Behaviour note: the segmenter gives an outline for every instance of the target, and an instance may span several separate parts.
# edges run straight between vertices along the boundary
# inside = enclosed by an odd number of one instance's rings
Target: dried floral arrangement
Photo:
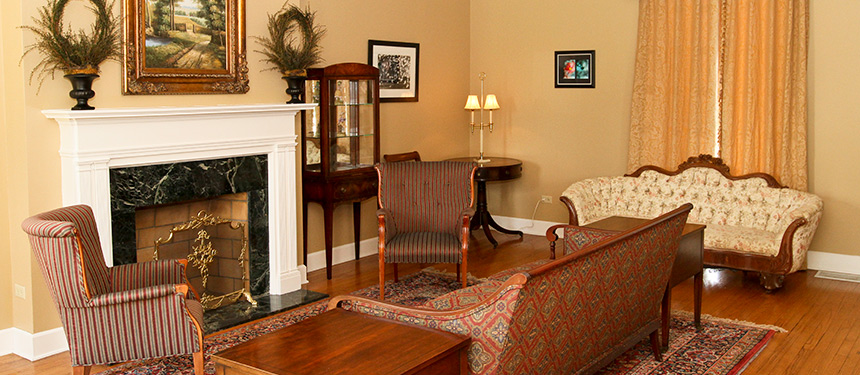
[[[323,26],[314,24],[316,12],[311,12],[309,8],[303,10],[295,5],[285,6],[277,12],[268,16],[267,30],[269,35],[264,37],[255,37],[262,49],[257,51],[266,57],[260,61],[271,63],[274,67],[265,70],[277,70],[286,75],[300,75],[306,69],[323,61],[321,54],[322,50],[320,43],[327,30]],[[295,35],[297,31],[300,35],[300,40]]]
[[[99,65],[106,60],[120,61],[122,48],[121,37],[121,18],[111,13],[115,2],[106,0],[89,0],[90,4],[88,8],[95,16],[95,21],[88,33],[83,30],[74,31],[63,25],[63,18],[69,0],[49,0],[48,4],[40,8],[38,16],[32,18],[35,24],[31,26],[22,26],[22,28],[34,32],[37,41],[26,48],[22,57],[34,51],[41,53],[43,58],[33,69],[30,75],[30,82],[38,74],[40,85],[49,75],[53,78],[55,72],[61,71],[65,74],[80,73],[97,74]]]

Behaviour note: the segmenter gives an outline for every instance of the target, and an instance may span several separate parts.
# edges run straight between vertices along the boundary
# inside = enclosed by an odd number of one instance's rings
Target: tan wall
[[[860,86],[860,70],[856,67],[860,57],[860,28],[856,15],[860,13],[860,1],[811,1],[809,72],[809,90],[810,190],[823,198],[825,206],[823,218],[810,250],[860,256],[860,231],[857,226],[860,209],[860,169],[855,164],[860,158]]]
[[[637,29],[638,2],[628,0],[580,1],[547,0],[536,2],[505,0],[471,0],[471,72],[472,93],[479,93],[478,72],[487,72],[485,92],[497,94],[501,108],[494,116],[495,132],[485,135],[485,154],[517,158],[524,161],[523,178],[513,181],[488,185],[489,210],[495,215],[529,218],[541,195],[553,196],[553,204],[540,206],[536,219],[558,222],[566,221],[566,212],[557,198],[570,183],[587,177],[622,174],[626,165],[630,105]],[[596,50],[596,89],[556,89],[553,84],[554,50]],[[478,154],[477,133],[472,137],[471,154]]]
[[[462,109],[469,82],[469,2],[442,0],[404,1],[394,0],[338,0],[334,1],[309,1],[312,9],[317,10],[319,19],[328,28],[323,55],[327,62],[367,61],[367,40],[372,39],[420,43],[419,103],[381,103],[381,154],[419,150],[425,160],[437,160],[466,154],[468,150],[467,114]],[[345,204],[335,209],[334,246],[353,242],[352,216],[351,205]],[[310,204],[308,251],[313,252],[324,248],[322,208],[316,204]],[[370,199],[362,203],[361,239],[376,238],[375,200]]]
[[[18,61],[22,47],[33,42],[32,36],[15,27],[28,23],[42,2],[20,1],[2,1],[3,87],[6,94],[3,130],[8,141],[0,177],[8,182],[0,192],[0,209],[4,212],[0,234],[0,273],[11,276],[0,276],[0,306],[0,329],[9,323],[28,332],[37,332],[56,327],[60,324],[51,302],[40,273],[32,257],[26,237],[20,229],[20,222],[29,215],[61,206],[60,180],[59,133],[56,123],[45,118],[39,111],[46,109],[69,108],[73,103],[67,94],[70,89],[69,82],[59,76],[46,81],[37,95],[37,85],[26,85],[26,79],[39,57],[35,54],[28,56],[19,68]],[[468,131],[458,126],[466,116],[463,112],[447,110],[461,105],[459,96],[468,89],[468,3],[439,0],[416,3],[389,0],[353,1],[310,1],[311,8],[319,12],[318,20],[330,29],[323,43],[325,64],[352,61],[367,62],[367,39],[421,42],[421,61],[420,102],[383,104],[382,109],[382,152],[392,152],[419,149],[430,158],[442,158],[466,153],[468,146],[464,139]],[[260,71],[270,67],[259,61],[262,55],[252,51],[259,48],[251,37],[265,33],[266,14],[274,12],[283,4],[282,0],[246,0],[250,90],[246,95],[124,96],[121,92],[121,70],[118,61],[102,64],[101,76],[93,86],[98,95],[89,102],[98,108],[270,103],[286,101],[285,84],[276,71]],[[338,210],[336,244],[351,242],[351,216],[348,210]],[[321,212],[311,212],[311,251],[322,249]],[[363,238],[374,238],[373,219],[375,203],[368,201],[364,203]],[[80,2],[73,2],[65,16],[76,25],[91,17]],[[12,282],[27,287],[28,299],[23,300],[11,297]],[[4,198],[6,190],[12,199]]]
[[[588,177],[625,173],[638,9],[638,2],[623,0],[566,2],[559,0],[542,1],[539,5],[509,0],[473,0],[471,16],[471,61],[472,93],[478,93],[477,72],[487,72],[487,92],[497,94],[502,108],[494,118],[498,130],[486,138],[485,153],[524,159],[523,178],[512,182],[492,184],[488,187],[491,213],[528,219],[540,195],[554,196],[553,206],[541,205],[536,219],[557,222],[566,222],[566,210],[555,200],[570,183]],[[810,190],[825,199],[825,214],[810,250],[860,256],[860,231],[856,230],[857,214],[860,210],[860,196],[856,192],[860,182],[860,169],[849,166],[860,157],[860,107],[856,104],[860,94],[860,75],[855,62],[860,60],[860,27],[852,16],[860,11],[860,2],[811,2],[809,73],[809,143]],[[553,50],[596,49],[597,89],[553,89]],[[477,154],[477,136],[472,136],[471,154]]]
[[[8,83],[5,79],[0,85],[0,330],[11,327],[13,323],[12,314],[12,305],[13,285],[11,275],[10,232],[8,198],[8,188],[7,184],[8,176],[7,160],[8,140],[9,138],[7,120],[10,108],[6,105]],[[6,61],[10,55],[6,53],[6,40],[0,37],[0,54],[4,60],[0,65],[0,77],[5,77],[6,69]],[[7,11],[4,7],[0,7],[0,33],[6,36],[8,22],[7,17],[11,12]]]

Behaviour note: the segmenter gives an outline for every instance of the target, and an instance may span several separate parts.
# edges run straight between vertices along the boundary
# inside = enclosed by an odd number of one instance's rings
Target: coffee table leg
[[[666,290],[664,294],[662,302],[661,315],[661,345],[663,350],[668,349],[669,337],[669,322],[671,315],[671,307],[670,303],[671,299],[671,287],[667,286]]]
[[[698,273],[694,275],[694,320],[695,326],[697,331],[701,329],[701,310],[702,304],[703,282],[703,271],[699,271]]]

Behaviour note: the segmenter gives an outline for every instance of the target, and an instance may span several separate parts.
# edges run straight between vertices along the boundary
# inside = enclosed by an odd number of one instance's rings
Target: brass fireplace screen
[[[172,228],[167,238],[158,238],[155,242],[153,259],[158,260],[160,248],[171,243],[178,236],[188,237],[190,241],[187,257],[190,269],[186,271],[194,290],[202,290],[200,297],[204,309],[209,310],[234,303],[242,297],[253,305],[258,304],[250,295],[248,271],[248,242],[245,223],[224,219],[201,210],[188,221]],[[197,230],[195,238],[193,233],[183,233]],[[234,242],[239,242],[238,251]],[[216,235],[214,242],[211,233]]]

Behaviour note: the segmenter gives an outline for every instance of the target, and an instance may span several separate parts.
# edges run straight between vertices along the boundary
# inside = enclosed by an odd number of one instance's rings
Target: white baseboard
[[[809,251],[807,254],[807,267],[810,269],[828,271],[851,274],[860,274],[860,256],[839,254],[813,251]]]
[[[332,266],[349,261],[354,260],[354,247],[353,243],[350,243],[332,248]],[[325,251],[319,251],[308,254],[308,258],[303,282],[307,283],[306,273],[325,268]],[[359,247],[360,251],[360,257],[363,257],[378,254],[378,243],[376,238],[361,240]]]
[[[12,337],[14,328],[10,328],[6,329],[0,330],[0,356],[8,355],[13,353],[14,347]]]
[[[807,252],[807,267],[810,269],[851,274],[860,274],[860,256],[856,255],[847,255],[814,251]],[[494,216],[493,219],[503,227],[514,230],[520,230],[527,234],[544,236],[547,229],[553,225],[565,223],[556,223],[547,221],[543,221],[501,216]],[[564,236],[560,230],[559,237]]]
[[[808,251],[808,269],[829,271],[853,274],[860,274],[860,256],[813,251]],[[562,223],[502,216],[494,216],[493,219],[502,227],[513,230],[521,230],[526,234],[543,236],[549,227]],[[343,263],[354,259],[354,245],[350,243],[333,248],[333,264]],[[302,270],[303,274],[303,283],[307,283],[306,272],[317,270],[325,267],[325,251],[319,251],[308,255],[308,266],[306,270]],[[361,241],[360,246],[360,256],[363,257],[377,254],[377,238],[372,238]],[[559,231],[559,236],[563,236],[563,232]]]
[[[526,219],[502,216],[493,216],[493,219],[501,226],[508,229],[522,231],[526,234],[544,236],[546,232],[551,226],[566,223],[561,223],[537,220]],[[559,237],[563,236],[563,232],[559,232]]]
[[[68,346],[62,326],[57,328],[32,334],[17,328],[11,328],[0,331],[0,356],[10,354],[15,354],[31,361],[35,361],[68,350]]]
[[[498,216],[493,219],[503,227],[515,230],[522,230],[525,234],[541,235],[545,235],[546,231],[550,226],[558,224],[553,222]],[[302,273],[302,284],[307,283],[307,272],[323,269],[325,266],[325,251],[319,251],[308,254],[308,262],[307,266],[299,266],[299,269]],[[354,247],[353,242],[332,248],[332,264],[335,265],[349,261],[354,260]],[[371,238],[360,241],[360,257],[372,256],[378,254],[378,243],[376,238]]]

